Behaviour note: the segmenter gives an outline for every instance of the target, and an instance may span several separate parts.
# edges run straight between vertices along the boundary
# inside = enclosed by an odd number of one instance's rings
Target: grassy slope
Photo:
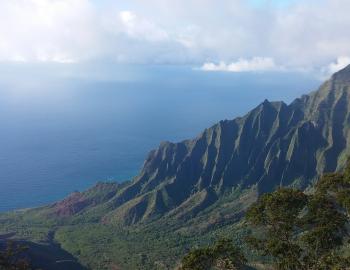
[[[205,245],[223,236],[229,236],[240,242],[247,229],[238,222],[241,216],[242,206],[242,201],[254,200],[254,192],[243,192],[243,198],[238,191],[225,196],[215,204],[196,215],[188,216],[169,215],[157,220],[145,222],[130,226],[123,226],[103,224],[95,219],[96,212],[87,211],[64,220],[60,219],[48,218],[43,213],[47,212],[46,208],[35,209],[0,215],[0,233],[15,232],[15,238],[18,238],[39,243],[56,243],[75,257],[84,265],[92,269],[110,269],[114,266],[117,269],[172,269],[187,250],[197,245]]]

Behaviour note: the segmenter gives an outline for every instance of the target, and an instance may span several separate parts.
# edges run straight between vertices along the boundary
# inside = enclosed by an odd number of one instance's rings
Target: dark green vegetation
[[[245,246],[244,238],[249,230],[241,219],[247,209],[260,195],[274,190],[279,187],[309,188],[325,172],[339,171],[345,167],[346,159],[350,154],[350,66],[334,75],[315,92],[297,99],[289,105],[282,102],[273,102],[265,101],[256,108],[243,117],[221,122],[206,130],[196,138],[178,143],[165,142],[149,154],[139,175],[131,181],[122,184],[110,183],[101,183],[87,191],[74,193],[62,201],[41,208],[24,210],[0,215],[0,233],[16,232],[15,238],[48,245],[57,245],[77,258],[83,264],[93,269],[172,269],[188,248],[208,243],[222,237],[235,235],[234,243]],[[259,254],[252,252],[248,257],[259,260]],[[343,194],[344,202],[349,204],[347,194]]]
[[[246,238],[248,245],[261,253],[265,257],[261,261],[272,262],[274,270],[341,270],[350,269],[350,256],[345,254],[346,244],[349,240],[350,210],[350,161],[344,173],[325,174],[317,183],[313,191],[306,193],[296,189],[282,187],[273,192],[264,194],[247,210],[245,218],[252,231]],[[237,269],[247,269],[247,260],[240,248],[233,244],[230,240],[224,239],[212,246],[191,250],[182,260],[180,270]]]
[[[29,270],[31,269],[30,264],[24,255],[24,254],[27,249],[26,247],[19,245],[16,244],[10,241],[3,246],[0,252],[0,269],[3,270]]]
[[[53,243],[42,244],[25,241],[19,241],[5,240],[10,236],[0,237],[0,270],[37,270],[42,269],[59,270],[63,269],[74,270],[83,270],[87,268],[81,266],[73,256],[59,247],[59,246]]]
[[[246,237],[246,241],[250,247],[258,251],[266,258],[262,261],[272,261],[274,270],[339,270],[350,269],[350,256],[345,254],[345,244],[349,241],[350,209],[350,161],[344,173],[325,174],[317,183],[313,191],[308,193],[292,188],[281,188],[271,193],[264,194],[247,210],[245,218],[253,233]],[[237,269],[246,269],[247,260],[241,250],[229,240],[221,240],[214,245],[192,250],[182,260],[180,270]]]
[[[350,266],[350,257],[345,256],[342,249],[349,238],[348,226],[350,225],[349,208],[347,204],[349,197],[344,198],[343,194],[350,194],[350,179],[348,175],[339,173],[322,177],[316,185],[315,190],[312,194],[306,194],[298,190],[287,188],[282,188],[272,193],[265,194],[247,211],[246,218],[256,231],[255,235],[247,239],[248,243],[265,256],[273,258],[275,269],[282,270],[321,270],[344,269]],[[350,164],[346,170],[350,172]]]
[[[194,250],[188,253],[182,260],[181,266],[180,270],[197,270],[220,269],[231,269],[233,270],[246,269],[245,265],[247,261],[240,249],[233,245],[232,241],[226,239],[222,239],[217,242],[214,246]]]

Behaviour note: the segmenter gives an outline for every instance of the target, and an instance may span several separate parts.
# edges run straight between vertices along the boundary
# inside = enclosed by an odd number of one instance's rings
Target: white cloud
[[[103,60],[131,63],[161,63],[203,65],[203,69],[210,70],[244,71],[271,70],[280,69],[278,63],[286,69],[301,70],[320,70],[325,69],[336,70],[344,59],[339,59],[337,64],[329,65],[340,55],[350,55],[350,17],[347,12],[350,8],[350,0],[321,0],[295,1],[290,5],[274,7],[274,1],[262,1],[260,5],[250,5],[251,1],[241,0],[224,0],[220,1],[210,0],[140,0],[118,1],[106,0],[102,1],[90,0],[0,0],[0,61],[52,61],[64,63]],[[250,57],[266,55],[270,58],[258,57]],[[232,59],[241,59],[233,63]]]
[[[88,0],[13,0],[13,1],[0,1],[0,61],[13,61],[73,62],[82,58],[81,51],[87,56],[91,56],[86,44],[93,46],[98,38],[97,32],[94,23],[94,9]]]
[[[255,57],[251,59],[246,59],[240,58],[237,62],[233,62],[229,64],[227,64],[224,62],[220,62],[219,64],[211,63],[209,62],[204,64],[201,68],[202,70],[207,71],[216,71],[237,72],[264,71],[281,70],[282,68],[277,66],[272,58],[266,57]]]
[[[342,56],[340,57],[338,57],[336,61],[330,64],[329,65],[327,69],[327,73],[330,74],[332,74],[344,68],[349,65],[350,65],[350,57]]]
[[[147,40],[153,42],[165,41],[168,40],[168,36],[167,32],[159,27],[154,23],[146,19],[138,17],[136,14],[131,11],[120,11],[119,16],[123,26],[124,26],[123,31],[131,37],[136,39]]]

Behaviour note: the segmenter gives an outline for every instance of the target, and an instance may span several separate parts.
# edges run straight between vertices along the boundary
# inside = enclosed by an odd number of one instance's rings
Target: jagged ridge
[[[287,186],[292,185],[305,188],[321,174],[327,171],[336,171],[344,166],[346,157],[350,151],[349,115],[350,97],[349,89],[350,83],[350,66],[335,74],[315,92],[297,99],[289,105],[282,102],[273,102],[265,101],[243,117],[222,121],[207,129],[194,139],[177,143],[163,142],[157,149],[150,152],[139,175],[130,182],[123,185],[105,189],[100,185],[95,188],[102,189],[105,195],[98,202],[90,196],[93,189],[88,192],[75,194],[71,197],[50,207],[48,212],[61,216],[68,216],[85,212],[98,213],[103,223],[120,223],[128,225],[165,216],[183,216],[189,213],[193,216],[217,201],[221,195],[238,187],[242,189],[257,188],[259,193],[270,191],[279,186]]]

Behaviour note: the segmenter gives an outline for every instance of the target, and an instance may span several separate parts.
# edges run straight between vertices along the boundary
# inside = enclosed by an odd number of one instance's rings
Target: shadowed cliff
[[[177,143],[165,142],[161,143],[159,148],[150,152],[139,175],[129,182],[121,185],[115,184],[100,184],[86,192],[73,194],[65,200],[51,206],[46,212],[62,217],[68,217],[85,211],[96,214],[96,219],[100,219],[103,223],[119,223],[127,225],[149,220],[153,220],[163,216],[194,215],[213,204],[224,194],[238,188],[242,190],[254,190],[256,195],[273,190],[279,186],[292,186],[306,188],[323,173],[339,170],[344,166],[346,158],[350,153],[349,113],[350,99],[350,65],[334,75],[316,91],[297,99],[288,105],[282,102],[270,102],[266,100],[244,116],[231,120],[225,120],[205,130],[197,138]]]

